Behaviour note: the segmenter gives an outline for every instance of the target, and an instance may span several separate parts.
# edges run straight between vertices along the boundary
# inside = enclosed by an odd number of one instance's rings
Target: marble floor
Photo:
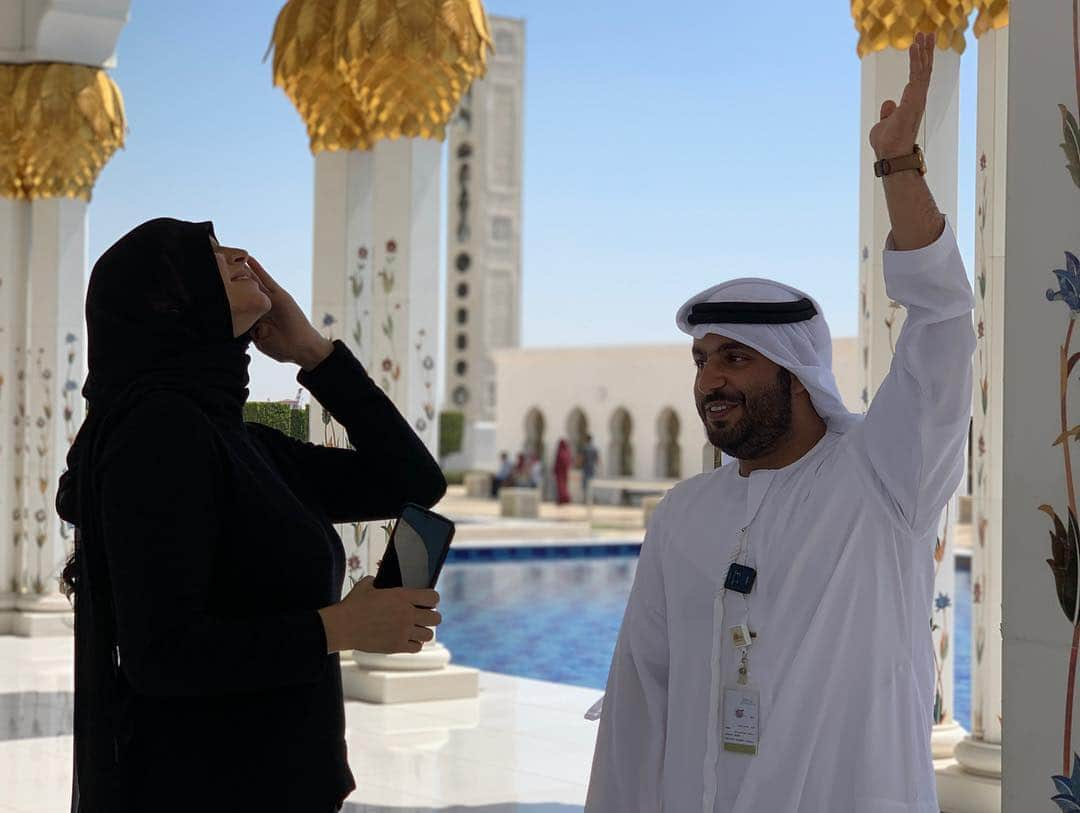
[[[347,702],[346,715],[350,762],[358,787],[344,806],[347,813],[575,813],[582,810],[597,725],[583,720],[584,711],[600,696],[598,691],[483,672],[479,699],[384,706]],[[0,637],[0,813],[55,813],[68,810],[71,768],[72,639]]]

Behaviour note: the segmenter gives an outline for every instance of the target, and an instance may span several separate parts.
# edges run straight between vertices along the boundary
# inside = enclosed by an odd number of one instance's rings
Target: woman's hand
[[[309,372],[332,352],[333,346],[330,340],[320,335],[288,292],[278,285],[259,262],[249,255],[247,261],[271,302],[271,310],[254,324],[250,334],[257,349],[276,361],[297,363]]]
[[[439,603],[437,591],[400,588],[375,589],[374,578],[369,576],[360,581],[342,601],[319,610],[325,629],[329,653],[347,650],[356,650],[375,653],[415,653],[421,650],[423,643],[433,640],[434,634],[430,628],[441,624],[441,614],[434,609]]]

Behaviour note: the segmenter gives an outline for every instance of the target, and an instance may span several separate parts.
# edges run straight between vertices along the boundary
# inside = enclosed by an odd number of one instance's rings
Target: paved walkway
[[[599,692],[484,672],[479,699],[383,706],[346,702],[347,737],[351,766],[359,788],[347,800],[346,813],[580,813],[584,802],[597,725],[582,719]],[[71,777],[72,639],[28,639],[0,635],[0,813],[57,813],[68,809]]]

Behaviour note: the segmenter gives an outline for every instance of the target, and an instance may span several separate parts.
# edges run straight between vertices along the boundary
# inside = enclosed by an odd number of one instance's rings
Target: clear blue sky
[[[526,346],[679,342],[672,312],[690,294],[726,278],[748,275],[772,277],[804,288],[821,300],[835,335],[855,335],[858,251],[859,66],[848,1],[806,2],[743,3],[732,0],[691,0],[670,4],[632,0],[487,0],[488,13],[525,18],[527,36],[524,155],[524,286],[523,339]],[[157,215],[214,221],[222,241],[248,248],[308,308],[312,246],[313,163],[302,122],[261,61],[281,0],[186,0],[182,3],[133,0],[130,21],[120,37],[115,78],[124,96],[130,130],[126,146],[102,172],[90,211],[90,262],[131,226]],[[976,45],[971,35],[962,71],[959,238],[971,267]],[[258,359],[251,370],[253,398],[290,397],[297,389],[291,369]]]

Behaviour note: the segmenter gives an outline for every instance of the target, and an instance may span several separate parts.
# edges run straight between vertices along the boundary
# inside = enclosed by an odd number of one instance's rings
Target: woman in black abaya
[[[86,298],[89,370],[83,393],[90,406],[58,488],[57,511],[77,528],[76,552],[63,573],[76,605],[74,813],[118,813],[155,810],[299,811],[313,813],[336,810],[355,785],[346,760],[343,700],[338,651],[417,652],[440,620],[434,591],[374,590],[366,578],[341,601],[345,552],[332,524],[396,516],[406,501],[432,506],[445,492],[445,479],[418,437],[345,346],[321,337],[293,300],[245,250],[218,245],[211,224],[159,219],[140,225],[110,248],[95,265]],[[269,427],[244,423],[249,343],[273,358],[301,366],[297,379],[347,430],[352,449],[334,449],[298,442]]]

